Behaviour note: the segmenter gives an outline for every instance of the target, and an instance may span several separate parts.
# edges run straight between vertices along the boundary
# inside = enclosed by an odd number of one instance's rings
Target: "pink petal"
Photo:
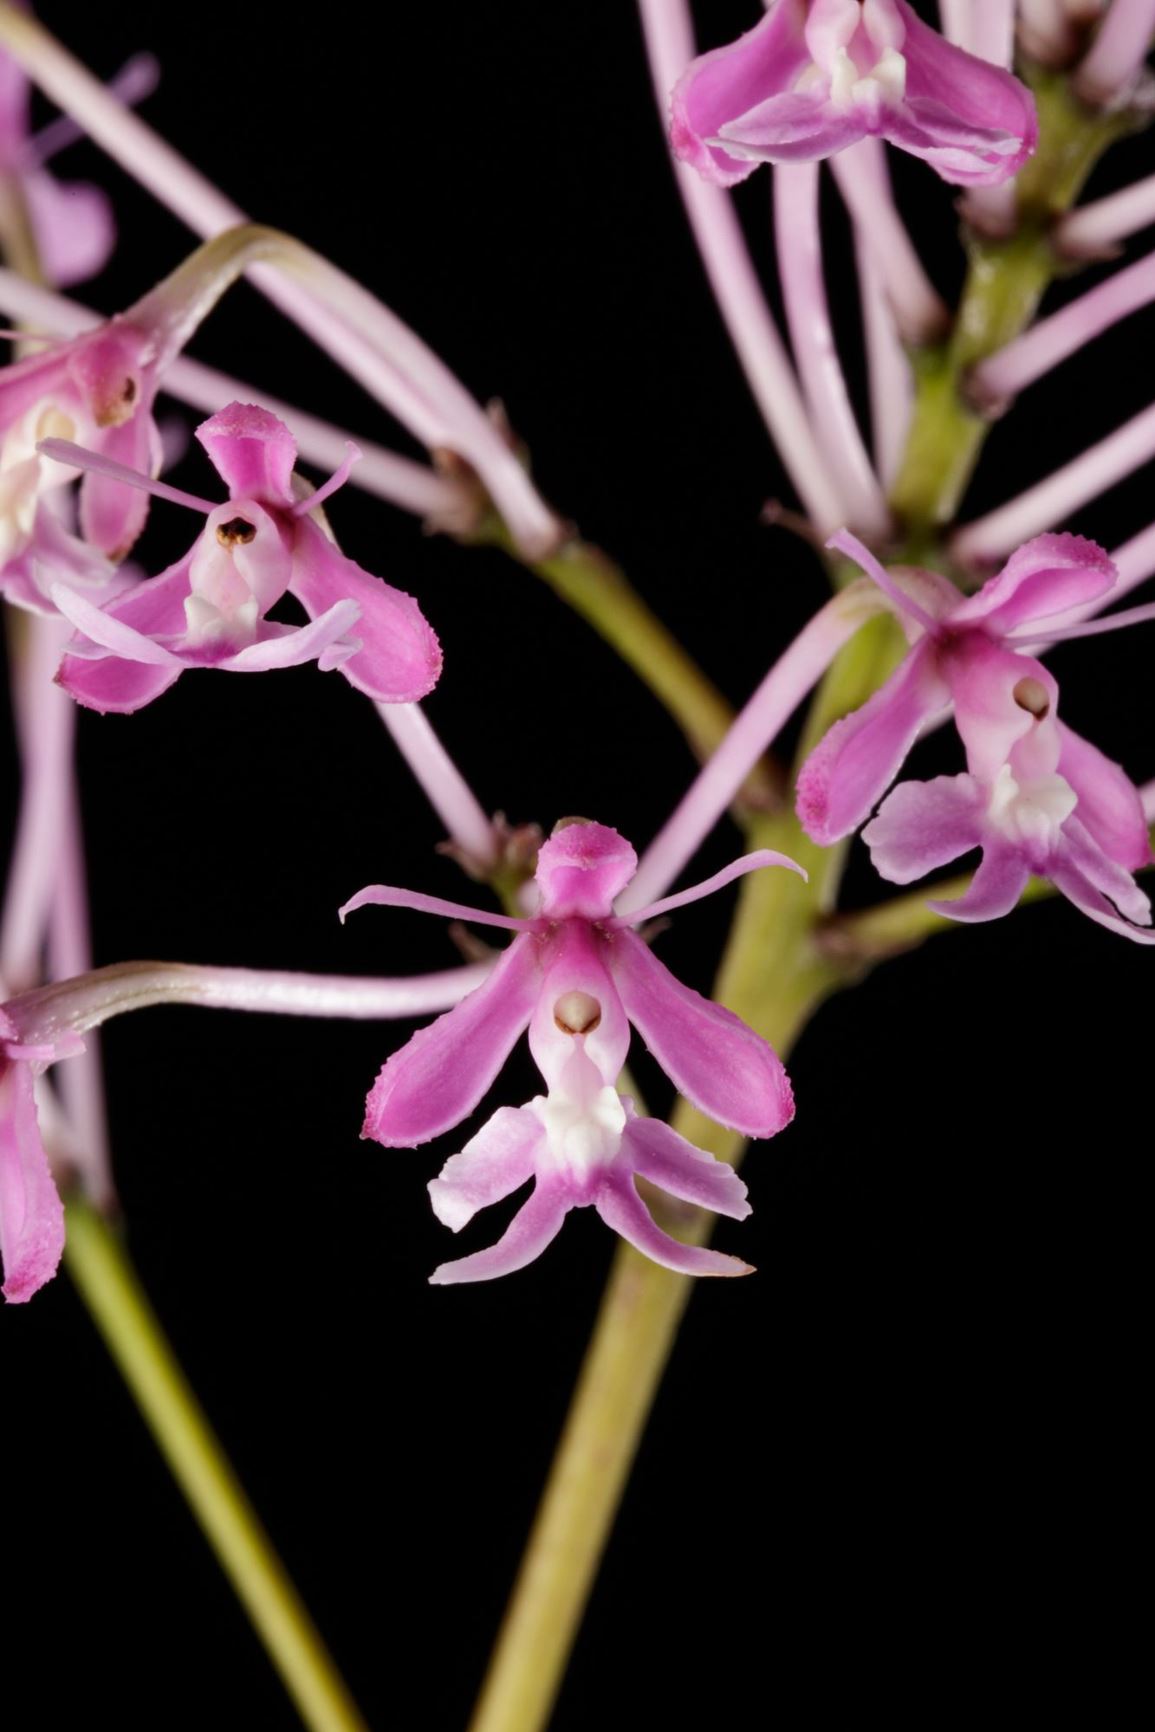
[[[595,920],[609,918],[613,902],[633,876],[637,867],[637,856],[631,845],[612,827],[577,819],[558,828],[540,848],[535,877],[541,896],[542,914],[553,920],[577,916]]]
[[[671,141],[675,154],[717,185],[729,186],[745,178],[756,164],[738,160],[725,150],[706,142],[775,92],[787,92],[811,58],[804,39],[805,7],[802,0],[780,0],[759,24],[735,42],[696,58],[684,74],[671,95]]]
[[[719,129],[719,139],[727,148],[727,157],[746,164],[746,174],[760,162],[786,162],[822,159],[861,140],[868,130],[867,118],[858,107],[839,112],[828,103],[806,93],[776,95]],[[713,153],[721,154],[716,144]]]
[[[37,1122],[33,1076],[28,1064],[9,1063],[0,1090],[0,1251],[4,1271],[3,1296],[11,1303],[24,1303],[56,1273],[64,1246],[64,1211],[50,1169]]]
[[[906,107],[929,143],[918,150],[944,178],[956,184],[995,185],[1015,174],[1036,148],[1038,129],[1034,100],[1024,85],[1010,73],[956,47],[919,19],[907,0],[897,0],[905,31],[901,51],[906,61]],[[943,140],[940,154],[932,142],[935,133]],[[887,130],[896,144],[904,141]],[[972,141],[965,142],[969,128]]]
[[[1004,765],[1012,763],[1018,780],[1055,772],[1060,748],[1056,717],[1058,685],[1050,671],[1039,661],[1006,648],[980,631],[960,634],[944,657],[943,665],[955,706],[955,724],[966,749],[968,767],[985,785],[993,784]],[[1032,706],[1041,695],[1045,706],[1041,711],[1020,701],[1025,695]]]
[[[357,634],[363,646],[340,669],[351,684],[379,702],[412,702],[426,696],[436,683],[443,665],[439,641],[413,598],[349,561],[328,541],[316,523],[302,519],[295,528],[291,588],[313,618],[343,599],[355,600],[361,612]]]
[[[662,1231],[653,1220],[637,1193],[631,1175],[622,1174],[604,1182],[595,1199],[597,1211],[606,1224],[653,1262],[681,1273],[696,1276],[735,1276],[753,1273],[753,1268],[738,1259],[706,1248],[684,1244]]]
[[[781,866],[793,871],[807,881],[808,875],[804,868],[787,856],[772,850],[762,849],[741,857],[708,879],[677,893],[621,917],[621,924],[633,926],[709,896],[741,876],[766,867]]]
[[[157,576],[132,585],[102,611],[146,637],[180,637],[186,629],[185,601],[190,593],[190,568],[191,558],[191,553]]]
[[[1120,765],[1108,759],[1099,749],[1059,721],[1058,725],[1061,747],[1058,770],[1078,795],[1077,817],[1105,853],[1130,873],[1151,862],[1149,835],[1139,792]]]
[[[349,913],[368,905],[409,908],[415,911],[521,932],[533,929],[532,922],[492,911],[478,909],[441,898],[393,886],[376,885],[364,887],[338,910],[342,922]]]
[[[1065,863],[1069,863],[1092,888],[1108,898],[1128,921],[1139,926],[1151,925],[1151,906],[1148,897],[1126,870],[1102,850],[1090,832],[1080,820],[1077,811],[1064,824],[1059,852]]]
[[[927,782],[910,781],[899,784],[884,801],[875,818],[863,830],[863,839],[871,851],[872,863],[881,876],[891,883],[908,884],[980,845],[983,833],[986,802],[981,788],[971,775],[940,777]]]
[[[611,967],[627,1016],[676,1088],[707,1115],[749,1136],[768,1137],[782,1129],[794,1115],[792,1092],[785,1069],[771,1047],[732,1012],[709,1001],[676,979],[635,934],[624,930],[613,935]]]
[[[86,598],[58,583],[52,590],[52,598],[61,614],[93,643],[126,659],[163,667],[176,667],[179,672],[183,665],[173,652],[111,611],[99,608]]]
[[[674,1197],[693,1203],[734,1219],[742,1220],[751,1213],[746,1186],[730,1165],[695,1147],[664,1122],[653,1118],[636,1117],[627,1124],[623,1139],[634,1170]]]
[[[936,667],[936,644],[929,637],[916,644],[887,682],[860,709],[835,723],[810,755],[799,774],[795,805],[802,825],[812,839],[826,847],[854,831],[865,820],[893,780],[920,734],[944,710],[950,695]]]
[[[436,1178],[429,1181],[429,1197],[438,1220],[457,1233],[481,1210],[509,1196],[534,1175],[537,1154],[546,1137],[540,1119],[523,1107],[499,1107],[495,1113],[467,1143],[459,1155],[451,1155]]]
[[[1033,538],[1013,553],[1007,564],[974,595],[965,599],[952,611],[952,624],[971,624],[981,622],[991,631],[1003,636],[1030,622],[1047,618],[1103,597],[1114,587],[1118,573],[1107,553],[1094,542],[1072,534],[1046,534]]]
[[[232,498],[251,498],[278,505],[292,505],[293,499],[291,476],[296,459],[296,444],[287,426],[276,416],[261,407],[234,402],[198,426],[196,436],[227,485]]]
[[[275,627],[275,622],[263,622],[266,628],[272,625],[275,629],[262,635],[259,640],[226,657],[214,662],[214,666],[228,671],[259,672],[303,664],[311,660],[324,659],[327,651],[340,640],[359,629],[359,610],[355,600],[340,601],[305,627]],[[344,666],[343,656],[335,665]]]
[[[579,1007],[582,999],[594,1000],[599,1008],[593,1025],[580,1031],[582,1052],[596,1068],[604,1085],[615,1085],[629,1048],[629,1025],[614,981],[607,968],[606,941],[584,921],[574,921],[562,927],[550,942],[549,962],[530,1026],[529,1039],[532,1054],[550,1089],[566,1090],[564,1074],[575,1050],[576,1033],[565,1025],[566,1010],[576,994]]]
[[[1133,925],[1118,914],[1107,898],[1089,882],[1072,862],[1059,856],[1052,863],[1049,875],[1056,886],[1073,904],[1097,923],[1139,944],[1155,944],[1155,931]]]
[[[45,277],[52,285],[63,289],[97,275],[108,261],[115,246],[116,230],[110,201],[102,189],[88,184],[59,182],[45,170],[36,170],[24,175],[22,185]]]
[[[121,559],[129,552],[145,526],[150,505],[149,493],[91,470],[83,475],[80,488],[80,525],[84,539],[113,559]],[[132,419],[108,429],[101,437],[100,454],[151,477],[159,470],[163,454],[160,435],[150,408],[142,404]]]
[[[519,1270],[538,1257],[558,1233],[570,1206],[568,1193],[563,1185],[545,1184],[539,1181],[530,1197],[514,1217],[502,1238],[492,1247],[461,1259],[439,1266],[430,1278],[431,1284],[446,1285],[496,1278]]]
[[[77,702],[99,713],[133,713],[163,694],[180,676],[184,668],[179,662],[173,667],[152,665],[123,659],[114,655],[105,655],[98,659],[88,659],[66,653],[56,676],[57,683]]]
[[[988,841],[980,864],[966,893],[959,899],[928,900],[928,906],[947,917],[964,922],[982,922],[1000,918],[1011,912],[1017,904],[1030,876],[1029,865],[1024,855],[1010,844],[999,841]]]
[[[454,1127],[472,1112],[492,1084],[519,1035],[526,1029],[539,991],[538,963],[533,938],[523,933],[502,956],[485,982],[453,1008],[416,1034],[387,1061],[369,1095],[362,1135],[374,1138],[386,1146],[417,1146]]]

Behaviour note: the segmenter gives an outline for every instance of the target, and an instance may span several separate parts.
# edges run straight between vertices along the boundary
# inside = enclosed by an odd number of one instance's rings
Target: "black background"
[[[1121,1686],[1135,1615],[1126,1582],[1140,1487],[1139,1314],[1151,958],[1056,903],[939,939],[823,1009],[791,1059],[799,1118],[747,1162],[755,1215],[718,1236],[760,1272],[695,1294],[553,1726],[714,1725],[744,1715],[814,1725],[868,1708],[925,1724],[953,1706],[1103,1703]],[[206,0],[192,12],[44,6],[45,18],[104,76],[140,46],[162,55],[165,81],[144,112],[252,215],[299,233],[373,288],[439,351],[480,398],[503,397],[547,496],[611,553],[736,703],[824,596],[814,555],[758,518],[765,499],[789,492],[713,309],[676,199],[630,6],[459,5],[305,12]],[[518,1277],[470,1289],[426,1286],[451,1241],[430,1215],[423,1185],[465,1133],[413,1154],[358,1141],[362,1098],[378,1066],[411,1027],[343,1026],[165,1008],[113,1024],[105,1041],[116,1166],[135,1259],[193,1381],[374,1727],[463,1727],[539,1490],[614,1245],[591,1213],[574,1214],[548,1256]],[[363,698],[310,667],[257,680],[192,677],[137,718],[80,719],[97,961],[146,956],[325,971],[407,972],[455,963],[444,927],[405,913],[366,911],[341,930],[335,907],[365,882],[387,880],[454,897],[470,888],[433,850],[442,833]],[[7,1495],[1,1523],[6,1693],[26,1686],[37,1725],[293,1727],[295,1719],[64,1276],[29,1305],[0,1315]],[[534,579],[496,553],[463,550],[347,488],[331,517],[348,552],[419,598],[445,644],[446,674],[428,709],[485,803],[522,822],[583,811],[645,843],[693,772],[680,736],[628,671]],[[1138,318],[1031,394],[990,439],[971,509],[996,504],[1146,404],[1152,321]],[[373,404],[245,287],[198,336],[195,353],[318,413],[409,448]],[[1066,715],[1142,779],[1150,775],[1148,636],[1138,631],[1056,653]],[[188,249],[183,229],[83,145],[59,169],[105,180],[121,209],[121,250],[89,299],[106,311],[130,302]],[[947,292],[961,272],[949,189],[903,158],[898,183],[920,245]],[[727,894],[677,917],[661,954],[705,990],[733,902]],[[1155,515],[1143,476],[1073,524],[1115,546]],[[140,553],[155,570],[184,549],[189,520],[158,506]],[[832,287],[851,354],[857,317],[840,220],[832,202]],[[758,174],[739,198],[753,247],[770,274],[767,176]],[[698,9],[704,45],[749,26],[754,5],[714,0]],[[1120,147],[1095,188],[1155,169],[1149,137]],[[526,1057],[508,1067],[488,1107],[533,1092]],[[697,860],[704,875],[739,850],[724,824]],[[862,903],[880,894],[858,849],[846,894]],[[211,489],[208,466],[192,455],[176,479]]]

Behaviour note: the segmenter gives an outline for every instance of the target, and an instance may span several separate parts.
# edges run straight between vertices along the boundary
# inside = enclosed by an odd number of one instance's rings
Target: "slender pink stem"
[[[1144,816],[1148,823],[1155,823],[1155,780],[1140,787],[1139,792]]]
[[[880,140],[868,137],[831,158],[831,168],[863,249],[869,252],[882,281],[903,341],[918,347],[940,339],[949,327],[949,311],[927,276],[893,199],[884,148]]]
[[[1053,240],[1059,251],[1068,257],[1081,258],[1109,252],[1125,239],[1155,222],[1155,176],[1149,176],[1113,194],[1074,209],[1059,220],[1053,232]]]
[[[431,449],[453,448],[476,468],[514,536],[529,556],[538,557],[556,545],[562,530],[500,432],[447,367],[402,321],[373,299],[375,337],[371,340],[314,298],[314,291],[270,266],[253,265],[248,273],[255,284]],[[206,180],[146,124],[124,106],[29,16],[6,7],[0,14],[0,38],[46,93],[77,120],[96,143],[198,234],[208,238],[246,222],[245,214]]]
[[[733,208],[725,192],[706,183],[685,164],[674,164],[675,177],[710,285],[753,395],[780,456],[807,513],[818,532],[825,536],[845,520],[845,511],[830,470],[816,440],[796,378],[752,264]],[[641,19],[660,113],[665,117],[672,88],[696,53],[686,0],[639,0]]]
[[[1113,485],[1155,455],[1155,405],[1151,406],[1087,451],[1005,505],[963,527],[953,539],[950,550],[961,563],[978,567],[997,561],[1031,537],[1047,529]]]
[[[875,585],[864,579],[832,598],[816,614],[770,670],[729,729],[721,745],[703,767],[685,796],[641,857],[638,871],[619,901],[619,913],[626,915],[661,898],[739,791],[748,774],[825,671],[836,654],[866,620],[886,605]]]
[[[869,539],[884,535],[889,529],[889,512],[863,443],[838,357],[825,289],[818,202],[819,170],[817,162],[776,163],[774,171],[774,214],[779,272],[792,344],[811,418],[835,476],[851,524]]]
[[[436,734],[421,706],[414,704],[376,704],[378,713],[447,831],[448,835],[467,858],[485,872],[497,864],[498,848],[494,826]]]
[[[486,980],[492,964],[484,962],[418,976],[383,978],[259,971],[177,963],[129,962],[95,970],[82,976],[31,990],[9,1001],[5,1007],[25,1043],[50,1043],[68,1032],[83,1034],[119,1014],[160,1004],[179,1003],[250,1012],[357,1020],[383,1020],[422,1015],[449,1009]]]
[[[1055,67],[1067,65],[1077,46],[1078,40],[1064,0],[1019,0],[1018,33],[1023,50],[1031,58],[1046,66]]]
[[[287,423],[292,431],[303,459],[324,469],[338,468],[352,435],[255,386],[183,356],[166,367],[163,380],[164,393],[212,414],[231,401],[258,402]],[[352,484],[447,529],[464,532],[474,525],[478,503],[468,486],[357,435],[355,439],[363,458],[350,478]],[[7,316],[33,321],[39,330],[65,339],[102,323],[102,316],[74,301],[33,284],[14,273],[0,267],[0,308]]]
[[[160,76],[159,61],[150,53],[139,53],[131,58],[109,82],[109,89],[125,106],[134,107],[156,89]],[[69,115],[60,115],[50,122],[30,139],[28,154],[34,164],[44,164],[65,148],[85,137],[84,129]]]
[[[970,376],[969,389],[981,404],[1000,405],[1124,318],[1155,301],[1155,255],[1149,255],[1127,267],[1059,311],[1045,319],[977,365]]]
[[[1077,71],[1074,81],[1076,92],[1086,101],[1106,106],[1116,103],[1129,95],[1141,70],[1155,30],[1155,0],[1113,0],[1092,45]]]
[[[72,631],[66,620],[31,614],[19,622],[28,634],[27,649],[13,669],[14,698],[21,744],[22,775],[19,817],[0,926],[0,976],[7,992],[21,991],[42,976],[42,947],[55,885],[53,866],[59,859],[69,814],[70,764],[77,706],[52,682],[64,645]]]
[[[897,474],[905,448],[913,404],[914,384],[911,367],[897,328],[894,312],[872,252],[859,230],[855,232],[855,247],[868,374],[873,461],[883,488],[888,491]]]

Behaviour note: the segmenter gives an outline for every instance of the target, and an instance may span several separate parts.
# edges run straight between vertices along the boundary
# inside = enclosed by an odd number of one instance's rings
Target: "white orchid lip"
[[[580,990],[572,990],[559,997],[554,1006],[554,1023],[560,1031],[573,1035],[582,1035],[595,1031],[602,1021],[602,1009],[600,1002],[590,994]]]

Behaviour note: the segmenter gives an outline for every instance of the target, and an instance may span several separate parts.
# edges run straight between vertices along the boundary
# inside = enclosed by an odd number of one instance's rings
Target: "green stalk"
[[[182,1373],[173,1352],[133,1270],[122,1242],[99,1213],[75,1197],[68,1202],[65,1265],[135,1400],[161,1452],[310,1732],[367,1732],[362,1719]]]

